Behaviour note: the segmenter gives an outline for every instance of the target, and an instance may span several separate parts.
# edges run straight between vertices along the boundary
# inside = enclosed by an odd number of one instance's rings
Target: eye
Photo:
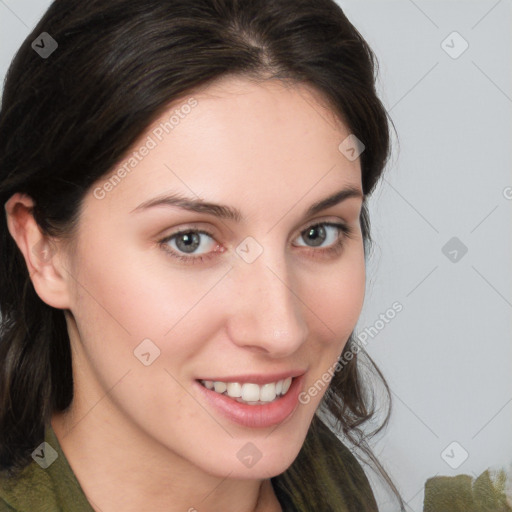
[[[160,246],[174,258],[184,263],[191,264],[203,262],[217,256],[218,253],[223,253],[225,249],[217,243],[212,234],[206,231],[188,228],[174,233],[158,242]],[[301,247],[309,247],[313,257],[334,255],[339,254],[345,245],[346,238],[350,237],[353,230],[343,223],[323,222],[317,223],[311,225],[301,232],[299,237],[311,243],[306,245],[296,244]],[[197,254],[196,250],[203,244],[203,251]]]
[[[320,246],[324,241],[328,241],[327,245],[331,245],[339,239],[340,232],[345,226],[341,224],[329,223],[321,223],[312,225],[301,232],[301,236],[303,239],[312,241],[310,246],[316,247]]]
[[[224,251],[214,239],[212,234],[206,231],[190,229],[186,229],[175,233],[167,237],[159,242],[163,249],[179,260],[189,263],[193,263],[203,261],[212,256],[212,253]],[[196,251],[203,241],[205,248],[204,253],[197,255]],[[204,243],[205,236],[211,240],[208,243]],[[182,254],[195,254],[195,256],[187,256]]]
[[[311,251],[314,255],[322,256],[326,256],[340,253],[345,245],[346,239],[352,235],[352,230],[347,224],[328,222],[322,222],[311,225],[302,231],[299,238],[310,241],[311,245],[308,244],[304,245],[298,244],[299,246],[312,247],[321,247],[327,241],[325,248]]]

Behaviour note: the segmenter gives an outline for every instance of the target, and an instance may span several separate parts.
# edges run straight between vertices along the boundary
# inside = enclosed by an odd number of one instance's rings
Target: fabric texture
[[[512,496],[507,496],[506,489],[507,475],[505,469],[491,474],[490,470],[485,470],[477,479],[463,473],[452,477],[446,476],[437,476],[428,479],[425,484],[425,492],[423,512],[512,512]]]
[[[0,512],[14,511],[19,512],[94,512],[72,470],[61,448],[54,431],[49,424],[45,430],[45,441],[50,447],[43,445],[35,451],[34,459],[15,480],[0,479]],[[44,469],[40,464],[44,465],[51,463]],[[58,456],[55,460],[55,451]]]
[[[308,512],[315,510],[322,512],[373,512],[378,510],[370,485],[361,467],[353,455],[316,416],[302,449],[293,463],[287,471],[271,479],[275,494],[281,505],[284,512]],[[45,430],[45,445],[41,445],[34,453],[34,459],[21,473],[16,479],[0,479],[0,512],[94,512],[68,462],[63,452],[53,429],[49,424]],[[294,485],[292,476],[298,467],[304,464],[306,451],[315,453],[316,467],[312,469],[310,486],[315,489],[316,495],[325,506],[314,509],[304,502],[305,498],[301,491]],[[327,442],[332,441],[333,437],[339,442],[339,450],[335,453],[325,450]],[[336,486],[338,496],[321,496],[334,491],[329,484]],[[339,506],[328,505],[338,499]]]

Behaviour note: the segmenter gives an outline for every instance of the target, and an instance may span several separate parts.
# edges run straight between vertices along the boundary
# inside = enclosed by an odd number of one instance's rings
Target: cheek
[[[78,282],[87,286],[77,286],[77,306],[80,311],[86,303],[90,312],[95,311],[108,322],[136,337],[163,337],[201,298],[215,280],[215,275],[205,274],[200,280],[190,272],[178,272],[165,265],[165,255],[154,254],[157,249],[147,249],[153,252],[150,258],[145,251],[134,250],[116,252],[116,244],[111,241],[102,244],[100,237],[87,243],[87,251],[81,251],[88,256],[80,261]]]
[[[308,279],[307,286],[304,290],[303,295],[306,299],[305,301],[317,318],[316,323],[324,325],[318,337],[323,343],[332,345],[335,339],[336,348],[340,353],[348,337],[356,325],[362,309],[365,293],[365,268],[364,253],[361,247],[355,245],[351,251],[342,255],[338,263],[329,268],[316,272],[313,279]]]
[[[146,338],[152,339],[161,351],[177,357],[197,352],[198,348],[194,343],[193,332],[199,328],[197,314],[205,315],[204,306],[209,300],[204,300],[209,291],[220,281],[228,268],[223,266],[206,272],[176,269],[166,262],[166,255],[157,253],[153,248],[151,258],[146,252],[138,250],[120,251],[115,248],[123,246],[122,242],[117,243],[97,235],[85,241],[74,266],[77,272],[74,281],[76,286],[74,315],[83,337],[87,338],[90,350],[96,352],[101,348],[101,357],[120,362],[133,363],[133,350]]]
[[[309,292],[305,296],[309,298],[308,305],[313,312],[311,321],[317,326],[312,337],[312,343],[309,348],[310,360],[312,364],[311,371],[299,400],[312,415],[324,397],[332,379],[338,370],[337,365],[338,359],[356,325],[360,315],[364,300],[365,290],[365,272],[364,251],[352,251],[341,259],[339,263],[328,272],[317,275],[315,284],[309,286]]]

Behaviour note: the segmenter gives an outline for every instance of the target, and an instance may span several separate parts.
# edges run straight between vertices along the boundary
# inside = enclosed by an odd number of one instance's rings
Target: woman
[[[1,501],[5,510],[198,511],[374,511],[378,507],[363,469],[336,433],[361,449],[398,493],[367,445],[362,428],[377,408],[360,367],[363,355],[377,377],[383,378],[353,336],[365,294],[365,261],[371,243],[366,202],[381,175],[389,154],[388,117],[374,90],[375,62],[370,48],[333,1],[261,0],[100,0],[88,2],[56,0],[16,54],[5,84],[0,122],[0,198],[6,209],[2,229],[0,400]]]

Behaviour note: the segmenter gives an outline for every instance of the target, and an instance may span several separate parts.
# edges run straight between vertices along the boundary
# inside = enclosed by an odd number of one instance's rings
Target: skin
[[[24,255],[38,296],[52,307],[65,309],[72,350],[75,397],[68,412],[53,415],[52,424],[66,457],[93,507],[101,512],[152,510],[156,511],[241,512],[281,511],[269,479],[285,471],[297,457],[327,385],[279,426],[254,429],[236,424],[211,408],[192,385],[196,378],[249,373],[270,373],[299,368],[307,370],[304,389],[311,387],[335,363],[358,319],[364,301],[365,269],[362,235],[359,222],[362,197],[352,197],[313,216],[303,217],[307,207],[350,185],[361,190],[361,162],[347,160],[337,147],[351,133],[312,89],[303,84],[287,85],[275,79],[257,83],[244,78],[229,76],[193,94],[198,104],[102,200],[94,196],[92,187],[86,195],[77,232],[71,244],[45,239],[30,213],[31,198],[17,193],[6,204],[10,232]],[[140,204],[165,192],[177,192],[238,208],[246,220],[239,222],[165,206],[129,213]],[[182,228],[208,229],[214,236],[201,235],[201,245],[190,256],[211,255],[206,261],[188,265],[172,257],[158,241]],[[351,236],[325,226],[327,238],[316,247],[304,231],[313,222],[345,222],[352,230]],[[160,349],[160,356],[146,367],[134,355],[134,349],[147,337]],[[248,264],[234,250],[249,235],[264,249],[254,262]],[[263,455],[250,469],[238,460],[236,453],[248,442],[253,442]],[[138,149],[159,123],[191,96],[170,106],[133,147]],[[325,252],[340,236],[345,242],[338,254]],[[180,253],[175,239],[166,246]]]

